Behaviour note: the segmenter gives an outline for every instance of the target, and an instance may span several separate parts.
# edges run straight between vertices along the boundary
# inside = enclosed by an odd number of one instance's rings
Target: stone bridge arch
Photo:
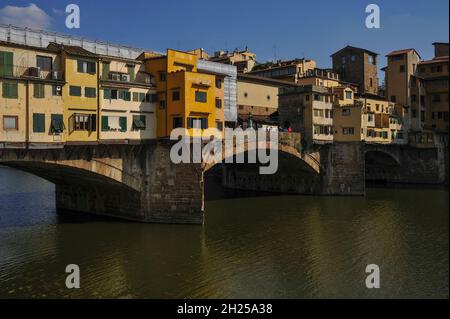
[[[275,151],[291,155],[292,157],[304,162],[305,165],[313,172],[317,174],[321,174],[322,168],[320,161],[320,155],[318,152],[311,154],[300,151],[301,147],[299,143],[299,134],[293,133],[280,133],[278,134],[285,138],[280,138],[276,149],[273,147],[275,146],[268,141],[266,144],[266,150]],[[237,152],[235,143],[232,148],[226,148],[225,143],[222,143],[221,163],[225,163],[226,159],[230,157],[226,155],[231,153],[233,157],[241,154],[245,156],[250,150],[258,151],[258,148],[249,148],[250,143],[246,139],[241,151],[241,149]],[[201,165],[204,172],[208,171],[218,163],[215,163],[211,156]],[[286,136],[290,136],[290,138],[286,138]]]

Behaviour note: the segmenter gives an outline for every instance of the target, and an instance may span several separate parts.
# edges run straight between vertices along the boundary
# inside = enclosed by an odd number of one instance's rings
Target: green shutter
[[[3,82],[2,85],[2,95],[4,98],[17,99],[18,97],[18,83],[12,82]]]
[[[104,89],[104,99],[109,99],[107,100],[111,99],[111,91],[108,89]]]
[[[70,86],[69,88],[70,96],[81,96],[81,87],[77,86]]]
[[[146,127],[146,116],[145,115],[141,115],[140,118],[141,122],[142,122],[144,127],[142,128],[145,129]]]
[[[13,76],[13,53],[11,52],[0,51],[0,76]]]
[[[139,93],[139,101],[141,102],[145,102],[145,93]]]
[[[85,61],[77,60],[77,72],[82,73],[83,73],[83,65],[84,63],[83,62]]]
[[[119,119],[119,123],[121,128],[120,131],[122,132],[126,132],[127,130],[127,118],[125,117],[120,117]]]
[[[2,96],[5,98],[9,98],[10,96],[10,87],[8,82],[3,82],[2,85]]]
[[[101,123],[102,131],[109,131],[108,116],[102,116],[101,119],[102,125]]]
[[[102,79],[103,78],[105,80],[109,79],[110,65],[110,63],[103,63]]]
[[[45,131],[45,114],[35,113],[33,115],[33,132],[38,133],[44,133]]]

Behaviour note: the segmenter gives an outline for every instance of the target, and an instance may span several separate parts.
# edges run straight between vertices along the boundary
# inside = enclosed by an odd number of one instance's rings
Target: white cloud
[[[21,7],[8,5],[1,9],[0,10],[0,23],[5,24],[10,24],[19,26],[23,26],[35,29],[50,29],[52,22],[52,18],[44,11],[34,4],[30,3],[28,7]]]

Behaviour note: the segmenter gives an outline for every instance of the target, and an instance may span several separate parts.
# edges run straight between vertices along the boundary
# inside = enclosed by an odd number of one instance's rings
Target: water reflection
[[[206,202],[206,226],[150,225],[97,218],[73,216],[65,214],[57,217],[54,208],[52,186],[29,175],[8,169],[0,169],[0,297],[36,297],[189,298],[205,297],[262,298],[330,298],[433,297],[448,298],[448,191],[436,189],[370,189],[366,197],[326,197],[304,196],[247,197]],[[69,290],[65,288],[65,266],[72,262],[81,267],[81,290]],[[365,289],[365,266],[372,263],[380,265],[382,277],[380,290]]]

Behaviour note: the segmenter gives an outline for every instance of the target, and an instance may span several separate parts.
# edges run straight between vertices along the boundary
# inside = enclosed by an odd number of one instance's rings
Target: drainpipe
[[[25,123],[26,121],[25,128],[25,146],[27,150],[29,147],[29,118],[30,120],[29,111],[29,80],[26,80],[26,86],[25,84],[26,90],[26,97],[25,95],[26,100],[25,105],[26,103],[25,116]]]
[[[100,61],[97,61],[97,114],[96,118],[97,142],[98,144],[100,141],[100,98]]]

